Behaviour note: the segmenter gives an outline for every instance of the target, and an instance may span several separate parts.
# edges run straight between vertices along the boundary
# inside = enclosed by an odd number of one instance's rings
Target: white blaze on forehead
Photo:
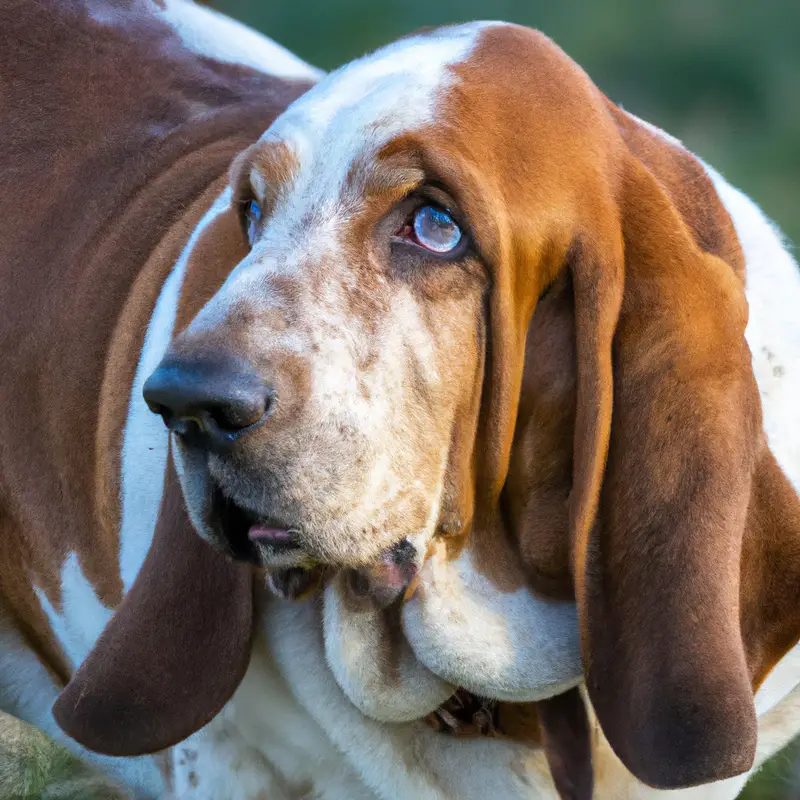
[[[502,23],[477,22],[447,28],[401,40],[353,62],[322,79],[318,84],[291,105],[273,124],[261,140],[282,140],[297,156],[303,174],[318,187],[316,194],[332,192],[341,185],[355,156],[365,152],[373,152],[396,136],[435,121],[437,101],[454,80],[453,72],[447,68],[464,61],[473,50],[481,32],[488,27]]]
[[[474,50],[482,32],[503,22],[473,22],[403,39],[332,72],[289,106],[261,137],[261,143],[282,143],[291,152],[298,167],[291,186],[281,193],[263,234],[257,240],[250,255],[233,271],[221,289],[191,325],[193,330],[218,322],[231,302],[264,291],[263,277],[281,274],[296,275],[305,256],[337,252],[339,234],[346,228],[350,211],[341,193],[350,168],[358,158],[374,155],[393,138],[436,121],[437,107],[456,78],[449,68],[466,60]],[[262,177],[253,168],[250,182],[260,198],[265,194]]]
[[[263,277],[281,274],[296,275],[305,256],[336,252],[339,235],[346,226],[351,211],[341,193],[348,173],[355,160],[374,154],[395,137],[435,121],[438,104],[456,78],[449,68],[469,58],[483,31],[504,22],[473,22],[403,39],[332,72],[290,105],[261,137],[261,143],[280,143],[288,149],[298,166],[291,185],[283,188],[265,229],[256,242],[250,256],[244,259],[191,325],[192,330],[219,322],[231,302],[264,291]],[[261,200],[265,194],[264,178],[253,168],[249,180]]]

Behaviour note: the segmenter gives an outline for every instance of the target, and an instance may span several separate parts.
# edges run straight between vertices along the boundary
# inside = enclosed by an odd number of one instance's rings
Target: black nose
[[[168,428],[183,438],[186,443],[214,450],[227,450],[241,436],[257,427],[269,416],[274,404],[274,393],[247,362],[233,357],[177,357],[168,355],[146,381],[143,390],[144,399],[152,411],[161,415]]]

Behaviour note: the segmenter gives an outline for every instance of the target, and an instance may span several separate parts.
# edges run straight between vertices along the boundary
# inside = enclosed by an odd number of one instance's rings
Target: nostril
[[[187,441],[194,437],[194,441],[203,433],[204,427],[197,418],[192,417],[190,418],[184,417],[171,420],[167,425],[168,429],[182,438]]]
[[[218,428],[223,432],[235,432],[249,425],[245,424],[240,424],[234,419],[230,409],[223,407],[214,409],[210,409],[207,413],[209,420]]]
[[[199,434],[201,429],[200,420],[195,417],[185,417],[176,416],[168,407],[161,405],[152,403],[148,403],[150,410],[161,417],[168,430],[186,439],[194,435]]]
[[[173,415],[170,409],[167,407],[157,403],[147,402],[147,404],[151,412],[160,416],[162,419],[166,427],[170,427],[173,420]]]
[[[209,356],[189,358],[167,357],[148,379],[143,388],[144,399],[152,411],[160,415],[169,430],[181,436],[186,443],[208,448],[227,448],[241,435],[259,425],[274,410],[275,398],[272,387],[264,384],[261,377],[247,362],[235,357],[223,357],[218,354],[213,358]]]
[[[209,405],[206,410],[206,414],[221,431],[229,433],[239,433],[258,424],[268,416],[272,409],[274,396],[271,392],[257,397],[227,399],[226,401]]]

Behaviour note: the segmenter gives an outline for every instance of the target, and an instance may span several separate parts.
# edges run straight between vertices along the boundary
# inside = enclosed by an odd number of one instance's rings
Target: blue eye
[[[455,249],[462,239],[462,232],[458,225],[449,213],[439,208],[432,206],[422,206],[414,215],[412,223],[414,235],[417,243],[430,250],[437,253],[448,253]]]
[[[261,207],[254,199],[247,202],[245,209],[245,215],[246,231],[249,244],[252,246],[255,240],[257,231],[257,227],[261,217]]]

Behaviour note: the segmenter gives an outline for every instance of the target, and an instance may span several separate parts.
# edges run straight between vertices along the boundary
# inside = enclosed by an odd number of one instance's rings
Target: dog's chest
[[[241,685],[234,696],[214,721],[172,750],[172,778],[174,797],[187,800],[323,800],[366,800],[377,797],[367,789],[305,707],[294,695],[293,688],[280,672],[264,636],[260,635],[256,641],[250,665]],[[315,702],[314,697],[302,697],[306,703]]]
[[[424,723],[388,724],[369,720],[349,701],[336,682],[326,662],[318,608],[310,601],[290,603],[275,601],[265,609],[250,666],[241,687],[217,718],[173,751],[175,796],[195,800],[225,797],[233,800],[307,798],[322,800],[443,800],[481,798],[493,791],[510,800],[557,798],[542,751],[522,744],[496,739],[463,739],[437,733]]]

